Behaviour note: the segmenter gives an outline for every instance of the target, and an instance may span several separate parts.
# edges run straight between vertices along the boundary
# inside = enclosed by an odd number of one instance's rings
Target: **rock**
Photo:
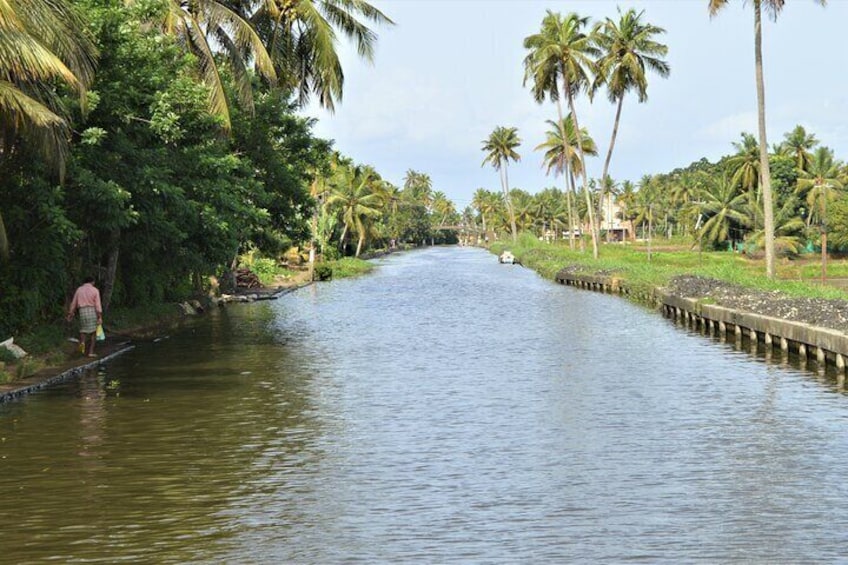
[[[190,304],[186,302],[179,303],[179,307],[183,314],[188,316],[192,316],[197,314],[197,312]]]
[[[10,352],[15,359],[20,359],[27,356],[29,354],[20,347],[14,343],[14,338],[10,338],[0,343],[0,347],[4,348]]]

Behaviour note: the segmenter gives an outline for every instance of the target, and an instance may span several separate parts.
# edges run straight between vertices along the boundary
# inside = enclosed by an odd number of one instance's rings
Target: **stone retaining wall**
[[[840,331],[782,319],[737,310],[665,293],[659,289],[654,289],[650,296],[641,297],[658,307],[666,317],[672,318],[693,328],[703,330],[707,335],[719,337],[748,338],[752,344],[762,344],[767,348],[778,348],[783,352],[793,352],[803,361],[814,357],[820,366],[831,365],[836,368],[839,379],[844,379],[848,349],[848,335]],[[631,295],[631,290],[625,282],[614,277],[578,274],[561,271],[554,278],[559,283],[589,290],[626,295]]]

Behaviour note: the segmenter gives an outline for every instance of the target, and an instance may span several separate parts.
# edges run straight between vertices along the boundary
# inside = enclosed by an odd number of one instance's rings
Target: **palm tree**
[[[560,15],[549,10],[543,19],[540,32],[525,38],[523,46],[531,52],[524,59],[525,71],[525,82],[532,77],[534,98],[539,102],[547,96],[559,101],[558,81],[562,80],[562,89],[566,97],[574,124],[577,137],[577,148],[581,162],[585,164],[583,152],[582,132],[577,117],[574,101],[575,95],[588,88],[592,81],[589,76],[594,68],[593,58],[599,54],[591,35],[584,32],[584,28],[588,25],[588,20],[572,12],[564,18]],[[593,255],[596,259],[599,254],[597,229],[595,223],[588,186],[588,179],[584,165],[581,172],[584,193],[592,233]]]
[[[275,82],[277,78],[273,63],[261,37],[246,16],[234,9],[230,3],[220,0],[196,0],[190,3],[179,0],[168,0],[161,23],[164,33],[175,37],[197,60],[197,66],[204,83],[209,90],[209,111],[220,118],[224,129],[228,131],[231,127],[229,106],[220,70],[218,58],[223,57],[232,69],[237,95],[241,103],[250,110],[253,106],[251,78],[247,64],[252,63],[262,77],[271,82]]]
[[[651,244],[656,205],[658,198],[658,188],[654,178],[649,175],[644,175],[639,183],[638,190],[634,196],[633,201],[634,223],[643,225],[647,222],[647,256],[649,262],[651,259]]]
[[[811,164],[812,154],[809,152],[819,143],[814,134],[808,134],[802,125],[798,125],[790,132],[785,134],[783,143],[780,146],[781,153],[793,157],[796,168],[800,171],[808,171]]]
[[[796,214],[798,203],[796,197],[790,197],[785,199],[783,206],[776,211],[775,218],[775,243],[778,250],[783,249],[792,253],[798,253],[802,247],[802,237],[804,226],[804,220]],[[761,249],[764,244],[764,234],[762,218],[763,208],[748,194],[747,204],[744,208],[746,216],[745,226],[752,230],[746,239]]]
[[[508,175],[508,164],[510,160],[519,161],[521,156],[514,149],[520,145],[521,141],[517,133],[517,128],[497,126],[487,139],[482,142],[482,149],[486,154],[481,166],[485,166],[489,162],[500,174],[504,198],[509,216],[513,242],[517,242],[517,230],[515,214],[510,199]]]
[[[775,268],[774,212],[767,144],[765,109],[765,92],[763,74],[762,35],[762,11],[764,7],[775,20],[785,4],[785,0],[752,0],[754,7],[754,33],[755,69],[757,96],[758,124],[760,163],[760,176],[762,187],[764,214],[766,273],[769,278],[774,278],[776,273]],[[728,4],[729,0],[708,0],[709,15],[714,16]],[[826,0],[816,0],[819,4],[824,5]]]
[[[333,181],[334,186],[326,200],[326,206],[338,209],[344,226],[340,241],[343,250],[345,245],[347,233],[357,233],[358,241],[355,256],[359,256],[368,233],[371,221],[381,215],[381,197],[376,188],[381,181],[375,171],[370,166],[358,166],[354,167],[341,167]]]
[[[701,227],[699,238],[714,246],[729,240],[733,242],[742,238],[733,236],[733,230],[751,223],[744,211],[746,203],[750,202],[751,193],[747,191],[740,191],[738,185],[731,174],[726,173],[719,177],[709,177],[704,186],[700,189],[699,196],[701,211],[707,219]]]
[[[558,190],[554,188],[547,188],[533,196],[533,214],[540,225],[540,236],[548,242],[548,229],[553,227],[556,212],[562,199],[562,193]],[[556,239],[556,232],[554,229],[554,239]]]
[[[456,210],[454,205],[442,191],[436,191],[433,195],[432,207],[434,214],[434,219],[438,217],[438,221],[434,223],[435,227],[438,229],[442,228],[449,216],[456,214]]]
[[[736,184],[747,190],[755,193],[758,192],[761,166],[760,153],[759,144],[755,136],[749,133],[743,132],[741,142],[734,142],[733,145],[737,153],[727,159],[727,165],[733,172],[733,179]]]
[[[502,205],[503,199],[502,195],[498,193],[479,188],[475,193],[472,203],[473,207],[479,212],[482,220],[485,241],[489,241],[489,230],[494,224],[494,219]]]
[[[807,220],[809,226],[814,216],[818,216],[821,238],[821,257],[822,265],[821,278],[824,283],[827,273],[827,202],[839,196],[843,190],[842,163],[834,159],[832,150],[826,147],[819,147],[812,156],[809,171],[800,171],[796,190],[800,197],[805,197],[809,208]]]
[[[30,0],[26,2],[3,2],[0,6],[0,136],[0,159],[5,159],[17,151],[17,144],[24,139],[39,151],[45,160],[63,179],[68,149],[69,128],[54,87],[61,83],[78,93],[82,100],[87,88],[93,79],[96,48],[85,31],[85,24],[69,3],[59,0]],[[3,220],[0,214],[0,259],[7,261],[9,256],[9,244]]]
[[[689,234],[689,226],[693,225],[698,222],[696,219],[699,213],[698,207],[696,202],[699,190],[704,181],[705,175],[697,172],[693,173],[688,171],[675,178],[669,194],[671,204],[677,207],[680,213],[680,221],[684,226],[684,233]]]
[[[356,45],[358,55],[369,62],[373,61],[376,33],[365,24],[393,25],[392,20],[368,2],[361,0],[258,0],[258,2],[246,3],[247,7],[259,6],[250,16],[250,20],[266,43],[267,49],[283,87],[290,88],[296,92],[301,104],[305,104],[314,93],[322,107],[333,111],[336,101],[342,100],[344,75],[337,50],[338,34],[344,35]]]
[[[574,249],[574,229],[575,223],[571,202],[569,184],[569,172],[579,171],[583,169],[581,158],[577,148],[578,138],[571,113],[558,123],[548,120],[550,128],[546,133],[546,140],[533,149],[537,151],[544,150],[543,165],[547,167],[546,175],[552,172],[563,175],[569,219],[570,245]],[[597,155],[597,147],[585,127],[580,138],[583,155]]]
[[[592,91],[606,84],[609,101],[616,104],[616,113],[610,143],[604,163],[601,179],[606,179],[609,173],[609,167],[617,136],[624,98],[628,92],[635,91],[640,103],[647,102],[647,78],[645,73],[649,70],[655,72],[662,78],[667,78],[670,73],[670,66],[663,58],[668,52],[667,46],[655,41],[654,36],[665,33],[664,29],[641,21],[644,11],[637,12],[631,8],[622,14],[620,7],[618,24],[608,17],[595,35],[595,40],[603,53],[597,64],[598,70]]]
[[[409,169],[404,178],[404,195],[414,201],[415,203],[420,204],[429,209],[432,202],[432,181],[428,174]]]

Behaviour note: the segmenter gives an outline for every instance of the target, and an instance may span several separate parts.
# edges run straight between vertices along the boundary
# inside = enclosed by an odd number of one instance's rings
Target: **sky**
[[[476,188],[500,191],[499,173],[483,162],[482,143],[497,125],[518,128],[521,161],[509,165],[510,186],[535,193],[547,187],[562,187],[562,180],[545,174],[541,152],[533,149],[544,140],[548,119],[557,119],[553,103],[537,104],[523,83],[524,38],[539,31],[546,9],[561,13],[576,12],[593,20],[618,19],[618,8],[644,10],[643,20],[667,30],[658,39],[669,47],[670,78],[649,75],[648,101],[640,104],[634,95],[626,98],[609,174],[617,181],[638,181],[643,175],[665,173],[705,157],[712,161],[730,153],[743,132],[757,133],[752,5],[734,0],[718,15],[710,19],[706,0],[607,1],[603,0],[372,0],[396,25],[374,27],[378,37],[373,65],[360,60],[352,47],[343,44],[340,49],[345,76],[344,97],[333,114],[310,104],[303,113],[318,119],[314,132],[321,137],[335,140],[335,148],[359,163],[372,165],[386,179],[400,187],[408,169],[429,174],[435,190],[443,191],[460,210],[469,204]],[[837,157],[848,161],[848,76],[846,72],[848,0],[832,0],[825,6],[808,0],[788,2],[777,21],[764,20],[763,37],[768,144],[780,143],[786,133],[799,124],[836,152]],[[576,105],[580,126],[586,128],[599,146],[599,156],[588,160],[589,177],[600,177],[613,126],[615,107],[601,94],[592,102],[581,96]]]

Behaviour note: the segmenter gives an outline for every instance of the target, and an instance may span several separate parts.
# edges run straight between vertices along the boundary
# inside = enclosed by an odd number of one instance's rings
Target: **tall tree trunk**
[[[348,227],[346,223],[345,225],[340,238],[341,252],[342,256],[344,256],[346,245],[346,239],[348,231]]]
[[[517,243],[517,229],[514,211],[513,209],[509,192],[508,171],[508,163],[505,161],[502,172],[503,187],[506,205],[510,218],[511,227],[513,243]]]
[[[755,22],[755,58],[759,137],[760,165],[762,181],[764,216],[765,250],[766,270],[767,278],[775,279],[775,246],[773,198],[772,194],[766,131],[765,106],[765,93],[763,73],[761,0],[754,0]]]
[[[609,167],[616,140],[620,122],[620,118],[623,105],[623,100],[624,96],[623,95],[618,98],[617,108],[610,143],[605,160],[602,173],[602,187],[606,187],[606,180],[609,175]],[[606,241],[610,242],[610,232],[611,226],[607,225],[607,234]],[[609,194],[607,203],[608,209],[611,208],[611,194]],[[612,223],[610,220],[608,224]]]
[[[120,229],[115,229],[110,233],[109,242],[109,254],[107,262],[106,278],[103,287],[102,305],[104,312],[108,311],[114,289],[117,270],[120,246]]]
[[[584,194],[586,199],[592,238],[593,252],[593,258],[597,259],[599,255],[598,236],[595,223],[592,202],[589,194],[587,172],[587,165],[582,145],[583,140],[574,104],[573,97],[567,75],[564,80],[564,88],[567,95],[569,106],[574,124],[577,138],[578,153],[581,161],[581,172]]]
[[[563,147],[563,153],[562,157],[564,161],[562,171],[565,190],[569,223],[569,239],[570,249],[574,251],[574,227],[575,221],[569,194],[568,176],[570,171],[568,158],[569,150],[568,143],[563,121],[564,120],[560,98],[558,95],[556,105],[558,114],[561,139]]]
[[[651,249],[652,227],[652,211],[650,209],[648,219],[648,226],[647,249],[647,256],[649,263],[651,260]]]
[[[365,240],[365,235],[363,230],[363,233],[359,236],[357,245],[355,253],[355,257],[358,258],[361,252],[361,250]]]
[[[617,108],[610,143],[604,164],[602,175],[602,182],[609,175],[609,167],[616,140],[620,122],[620,118],[622,109],[624,96],[623,95],[618,98]]]
[[[821,282],[825,283],[827,279],[827,222],[826,218],[827,208],[827,186],[824,186],[825,191],[823,195],[822,204],[821,236]]]
[[[3,220],[2,213],[0,213],[0,258],[4,261],[9,261],[9,249],[7,233],[5,227],[4,221]]]

